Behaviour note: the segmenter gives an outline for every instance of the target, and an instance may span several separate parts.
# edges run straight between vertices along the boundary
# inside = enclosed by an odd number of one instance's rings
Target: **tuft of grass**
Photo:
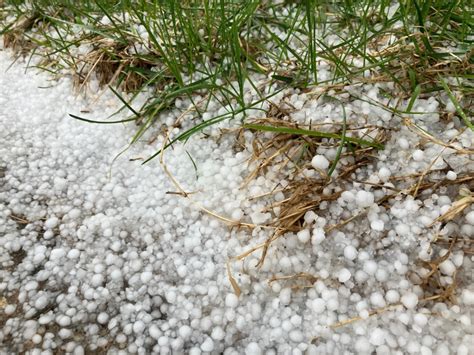
[[[127,110],[139,92],[153,88],[157,94],[135,112],[131,111],[140,126],[132,139],[134,143],[156,122],[158,113],[172,107],[176,98],[185,97],[193,103],[197,120],[205,108],[194,103],[195,94],[205,92],[209,101],[215,99],[231,109],[233,118],[239,112],[245,116],[249,105],[245,101],[246,84],[257,89],[252,78],[255,72],[270,77],[269,86],[305,88],[329,84],[351,84],[373,80],[392,81],[399,87],[395,95],[412,98],[409,105],[411,109],[420,93],[446,90],[439,76],[456,76],[461,84],[456,89],[467,100],[455,104],[458,113],[466,123],[472,89],[465,81],[473,79],[470,73],[473,21],[471,4],[466,0],[447,2],[442,0],[418,1],[401,1],[396,4],[383,0],[344,1],[335,3],[310,0],[293,3],[279,3],[252,1],[163,1],[129,0],[125,1],[89,0],[78,2],[70,0],[34,1],[6,0],[2,19],[5,44],[18,49],[21,55],[33,53],[44,58],[39,67],[58,74],[66,70],[74,71],[78,86],[83,88],[94,75],[102,86],[112,86]],[[322,61],[331,65],[332,77],[323,79],[317,75]],[[455,50],[443,50],[447,43],[455,43]],[[127,98],[121,94],[121,89],[132,94]],[[383,42],[388,43],[383,50],[378,49]],[[260,93],[259,102],[267,94]],[[355,63],[356,57],[363,65]]]

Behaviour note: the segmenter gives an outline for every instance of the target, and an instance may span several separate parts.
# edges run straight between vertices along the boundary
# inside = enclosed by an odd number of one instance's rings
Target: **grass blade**
[[[460,104],[446,83],[441,77],[439,77],[440,81],[441,84],[448,95],[453,104],[456,109],[456,110],[463,120],[468,127],[473,131],[474,131],[474,126],[472,122],[469,119],[463,110]]]
[[[114,121],[98,121],[84,118],[71,114],[69,114],[69,116],[75,119],[86,122],[90,123],[103,124],[115,124],[124,123],[137,120],[135,119],[137,118],[131,118],[122,120]]]
[[[314,137],[334,139],[343,139],[342,135],[332,133],[316,131],[301,129],[285,127],[277,127],[261,125],[253,124],[244,124],[243,127],[247,129],[257,130],[278,133],[298,135],[305,135]],[[375,148],[380,150],[384,149],[384,145],[380,143],[357,138],[349,137],[345,137],[345,141],[357,144],[361,146],[367,146]]]
[[[341,102],[341,106],[343,111],[343,128],[341,134],[341,141],[339,146],[337,150],[335,158],[328,172],[328,176],[330,177],[334,171],[339,161],[342,150],[346,142],[347,137],[346,136],[347,125],[346,120],[346,113],[344,105]]]

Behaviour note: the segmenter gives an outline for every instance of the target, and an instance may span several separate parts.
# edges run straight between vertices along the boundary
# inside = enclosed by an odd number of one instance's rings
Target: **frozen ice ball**
[[[326,301],[321,298],[317,298],[313,300],[312,301],[311,306],[314,312],[320,314],[318,313],[322,313],[325,310],[326,306]]]
[[[465,217],[467,222],[471,225],[473,225],[474,227],[474,211],[470,211],[472,212],[467,213]]]
[[[205,341],[201,344],[201,350],[206,352],[210,352],[214,350],[214,344],[213,340],[209,337],[207,337]]]
[[[386,167],[382,167],[379,171],[378,174],[379,178],[384,182],[388,180],[391,175],[391,171],[387,168]]]
[[[418,149],[413,152],[412,156],[415,161],[420,162],[424,160],[424,152],[422,150]]]
[[[375,220],[371,222],[371,228],[375,231],[383,231],[384,229],[384,222],[381,220]]]
[[[55,228],[58,224],[59,223],[59,219],[55,217],[51,217],[45,221],[44,226],[47,229],[51,229]]]
[[[48,304],[48,300],[47,296],[43,295],[39,297],[38,297],[35,302],[35,307],[37,310],[41,310],[45,308]]]
[[[245,355],[261,355],[264,353],[258,344],[259,343],[253,342],[251,342],[246,346],[245,351]]]
[[[474,305],[474,291],[468,290],[469,289],[464,289],[462,292],[462,300],[464,304],[469,305]]]
[[[374,202],[374,195],[370,192],[363,190],[359,191],[358,191],[356,195],[356,201],[358,206],[362,208],[368,207],[372,205]]]
[[[309,230],[306,229],[299,232],[298,231],[297,237],[300,242],[304,244],[305,243],[307,243],[310,239],[311,235]]]
[[[344,257],[349,260],[351,260],[351,261],[356,259],[358,254],[356,248],[351,245],[347,245],[344,249]]]
[[[238,304],[239,301],[237,296],[235,294],[231,293],[230,293],[226,296],[225,301],[225,303],[227,307],[232,308],[236,308]]]
[[[108,321],[109,317],[107,313],[103,312],[101,312],[97,317],[97,322],[100,324],[106,324]]]
[[[374,328],[370,333],[370,342],[372,345],[379,346],[383,344],[384,344],[386,335],[384,330],[380,328]]]
[[[363,269],[367,274],[371,275],[375,275],[376,271],[377,271],[378,265],[374,260],[367,260],[364,262]]]
[[[325,239],[325,232],[323,229],[319,228],[318,228],[313,231],[312,242],[312,244],[317,245],[321,244]]]
[[[444,261],[439,265],[439,267],[440,271],[444,274],[450,276],[451,276],[455,273],[456,269],[456,267],[452,261],[448,259]]]
[[[148,271],[146,271],[142,273],[141,272],[140,279],[143,284],[147,284],[148,282],[152,280],[153,276],[152,272]]]
[[[324,170],[328,168],[329,166],[329,162],[324,155],[318,155],[314,156],[311,162],[311,164],[315,169]]]
[[[451,180],[456,180],[457,176],[457,174],[453,171],[448,171],[446,175],[446,177],[447,179],[453,181]]]
[[[338,278],[339,282],[343,283],[347,281],[351,278],[351,273],[348,269],[344,268],[340,270],[338,274]]]
[[[401,298],[401,301],[404,306],[408,309],[414,309],[418,303],[418,297],[415,293],[411,292],[407,292],[409,293],[405,293]]]

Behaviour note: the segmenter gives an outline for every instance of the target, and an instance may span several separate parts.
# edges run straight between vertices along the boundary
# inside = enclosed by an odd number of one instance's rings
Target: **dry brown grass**
[[[93,49],[84,56],[76,59],[78,66],[75,77],[75,82],[78,87],[82,89],[90,80],[93,74],[95,74],[101,87],[112,85],[116,83],[120,80],[122,89],[126,92],[135,92],[141,89],[146,80],[144,76],[139,74],[139,70],[149,70],[157,64],[143,58],[130,53],[130,47],[98,36],[91,40]]]
[[[70,66],[74,73],[73,77],[75,86],[81,91],[85,88],[92,78],[96,76],[101,87],[120,83],[122,90],[126,92],[136,92],[142,88],[147,79],[139,71],[148,70],[157,65],[157,63],[138,55],[134,51],[133,44],[125,45],[97,34],[95,37],[82,39],[81,43],[91,45],[92,49],[84,55],[72,55],[70,51],[66,50],[61,54]],[[34,14],[29,16],[21,16],[12,27],[12,28],[3,35],[4,46],[13,50],[17,56],[25,56],[32,53],[44,57],[38,66],[54,69],[59,66],[57,49],[40,46],[30,39],[31,30],[34,26],[38,32],[45,31],[48,27],[47,21],[41,21],[39,25],[39,15]]]
[[[25,34],[32,29],[35,25],[38,19],[38,14],[33,14],[29,16],[20,16],[16,23],[12,26],[11,30],[3,34],[3,39],[5,48],[10,48],[12,49],[21,56],[25,56],[33,50],[36,46]]]

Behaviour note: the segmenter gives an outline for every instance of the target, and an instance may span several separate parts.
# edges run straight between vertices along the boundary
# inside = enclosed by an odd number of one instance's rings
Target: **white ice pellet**
[[[356,351],[361,354],[369,354],[371,349],[371,345],[367,338],[360,336],[356,341],[354,346]]]
[[[240,209],[234,209],[231,214],[231,218],[236,221],[237,221],[241,220],[244,215],[244,212]]]
[[[325,239],[325,233],[323,229],[319,228],[318,228],[313,231],[312,239],[311,237],[312,244],[317,245],[321,244]]]
[[[344,268],[340,270],[338,274],[338,278],[339,282],[343,283],[347,281],[351,278],[351,273],[348,269]]]
[[[253,342],[251,342],[246,346],[245,351],[245,355],[261,355],[264,353],[258,344],[259,343]]]
[[[375,220],[371,222],[371,228],[376,231],[383,231],[384,229],[384,222],[381,220]]]
[[[145,328],[145,325],[142,320],[138,320],[133,323],[133,332],[137,334],[139,334],[143,332]]]
[[[71,324],[71,320],[70,317],[66,316],[67,315],[63,315],[59,317],[56,322],[62,327],[66,327],[70,325]]]
[[[304,338],[303,333],[299,330],[295,329],[290,331],[289,336],[290,340],[296,343],[298,343],[302,342]]]
[[[71,249],[67,254],[67,258],[70,259],[77,259],[80,255],[80,251],[77,249]]]
[[[376,271],[377,271],[378,265],[374,260],[366,260],[363,265],[363,269],[367,274],[371,275],[375,275]]]
[[[471,326],[471,319],[469,315],[464,314],[459,317],[459,321],[464,325],[467,326]]]
[[[457,175],[453,170],[452,172],[451,170],[447,172],[446,177],[447,179],[452,181],[457,179]]]
[[[370,300],[371,304],[377,308],[382,308],[386,306],[386,304],[385,300],[383,296],[380,292],[375,292],[370,295]]]
[[[108,321],[109,317],[107,313],[103,312],[101,312],[97,317],[97,319],[98,323],[102,324],[106,324]]]
[[[250,217],[253,223],[257,225],[263,224],[270,220],[271,218],[271,214],[269,213],[263,213],[259,211],[257,211],[250,214]]]
[[[311,164],[313,168],[321,170],[324,170],[328,168],[330,163],[329,162],[324,155],[317,155],[312,158]]]
[[[48,300],[47,296],[43,295],[39,297],[38,297],[35,302],[34,304],[36,309],[41,310],[45,308],[48,304],[49,303]]]
[[[318,313],[322,313],[325,310],[326,306],[326,302],[321,298],[317,298],[313,300],[312,301],[311,306],[314,312],[320,314]]]
[[[201,350],[206,352],[210,352],[214,350],[214,344],[213,340],[209,337],[207,337],[205,341],[201,344]]]
[[[189,355],[201,355],[202,353],[201,349],[197,347],[193,347],[189,349]]]
[[[379,171],[378,174],[379,178],[384,182],[388,180],[391,175],[391,171],[387,168],[386,167],[382,167]]]
[[[401,149],[406,150],[410,147],[410,145],[407,139],[406,139],[402,137],[398,139],[398,143]]]
[[[422,328],[428,323],[428,319],[426,315],[422,313],[417,313],[413,318],[415,324]]]
[[[474,226],[474,211],[469,211],[471,212],[467,213],[465,217],[467,222],[468,223],[473,226]]]
[[[461,298],[464,304],[469,305],[474,305],[474,291],[467,289],[465,289],[462,291]]]
[[[224,330],[220,327],[216,327],[212,329],[211,335],[212,339],[219,341],[223,340],[225,336],[225,334]]]
[[[26,326],[25,324],[25,329],[23,333],[23,337],[26,339],[30,340],[36,333],[36,326],[34,325],[30,326]]]
[[[66,255],[66,252],[61,248],[55,248],[57,249],[53,249],[50,254],[50,260],[54,261],[59,259]]]
[[[457,347],[456,352],[456,354],[459,355],[467,355],[472,354],[472,346],[469,346],[469,347],[465,344],[461,344]],[[470,345],[472,345],[471,343]]]
[[[120,269],[115,269],[110,272],[110,278],[115,281],[121,280],[122,278],[122,273]]]
[[[141,272],[140,279],[143,284],[146,284],[152,280],[153,276],[152,272],[148,271],[146,271],[142,273]]]
[[[75,208],[74,208],[70,210],[68,214],[71,219],[76,219],[81,216],[81,211],[79,209]]]
[[[361,208],[365,208],[371,206],[374,202],[374,195],[370,192],[363,190],[361,190],[357,192],[356,197],[356,201],[357,205]]]
[[[280,297],[279,295],[280,300],[283,305],[289,305],[291,300],[291,289],[289,288],[283,288],[280,292]]]
[[[102,285],[103,281],[104,283],[104,278],[102,274],[94,274],[91,279],[91,281],[92,285],[97,287]]]
[[[391,304],[396,303],[400,300],[400,296],[398,292],[399,291],[393,290],[388,290],[385,295],[385,298],[389,304],[390,302]]]
[[[55,228],[58,224],[59,223],[59,219],[55,217],[50,217],[52,218],[47,219],[44,223],[45,228],[50,229],[51,229]]]
[[[341,197],[344,201],[349,202],[351,202],[355,200],[355,195],[350,191],[343,191],[341,195]]]
[[[305,223],[309,224],[315,222],[318,217],[316,213],[314,211],[310,210],[311,211],[306,212],[304,216],[304,219]]]
[[[230,308],[236,308],[239,302],[239,301],[238,297],[234,294],[232,293],[228,293],[225,299],[225,305]]]
[[[149,333],[152,338],[156,340],[157,340],[162,336],[162,332],[159,327],[155,324],[152,324],[149,328]]]
[[[306,243],[310,240],[311,236],[310,231],[306,229],[304,229],[297,233],[297,237],[300,242],[304,244],[305,243]]]
[[[187,267],[185,265],[181,265],[177,268],[177,272],[180,277],[183,278],[186,276],[187,272]]]
[[[370,331],[370,343],[375,346],[379,346],[385,343],[385,340],[386,334],[384,330],[380,328],[376,328]]]
[[[420,162],[424,160],[424,152],[422,150],[418,149],[417,149],[413,152],[412,156],[415,161]]]
[[[192,332],[192,328],[186,325],[184,325],[180,327],[178,331],[179,336],[185,340],[186,340],[191,336]]]
[[[25,290],[28,291],[34,290],[38,288],[38,282],[34,281],[31,281],[27,283],[24,287]]]
[[[456,267],[453,262],[449,259],[448,259],[439,264],[439,269],[442,273],[446,275],[451,276],[456,272]]]
[[[16,306],[12,304],[9,304],[5,306],[4,310],[3,310],[6,315],[11,315],[15,312],[16,308]]]
[[[408,309],[412,309],[415,308],[418,303],[418,297],[415,293],[409,292],[407,293],[406,293],[401,297],[401,301],[404,306]]]
[[[355,260],[357,257],[358,253],[356,249],[356,248],[351,245],[347,245],[344,249],[343,254],[344,252],[344,257],[349,260]]]

